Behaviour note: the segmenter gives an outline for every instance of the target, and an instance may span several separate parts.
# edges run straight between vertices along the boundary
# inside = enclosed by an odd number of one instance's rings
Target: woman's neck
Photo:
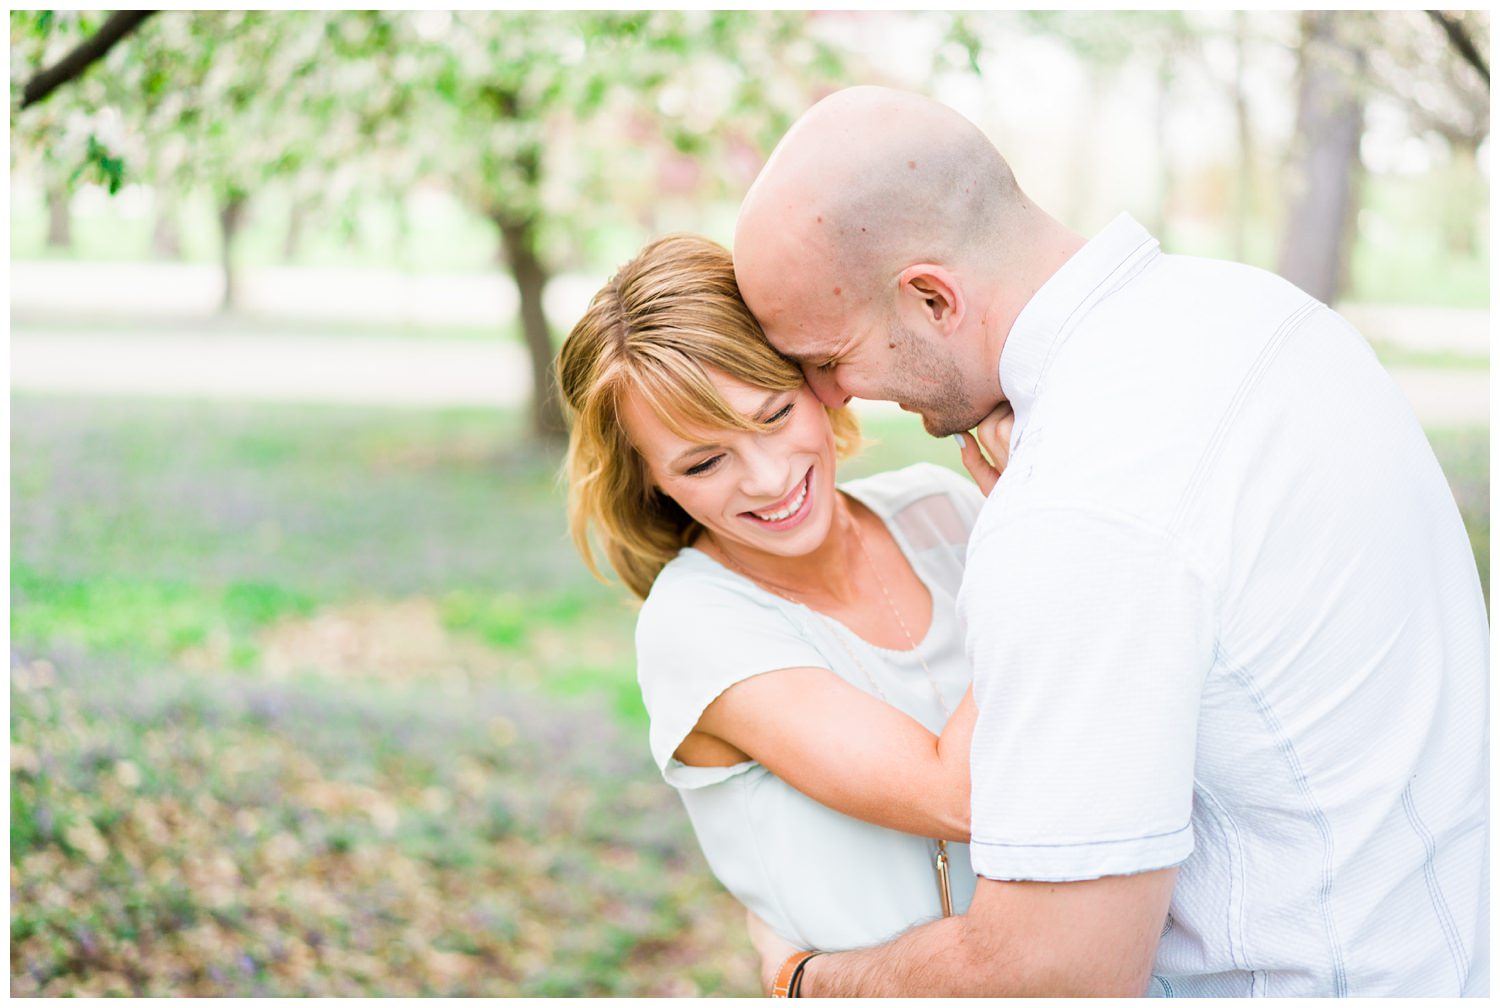
[[[815,550],[801,556],[783,556],[753,549],[737,543],[726,543],[708,532],[696,546],[730,568],[778,594],[816,609],[825,610],[852,605],[862,593],[856,573],[862,559],[854,523],[859,520],[855,506],[843,492],[836,492],[834,512],[827,536]]]

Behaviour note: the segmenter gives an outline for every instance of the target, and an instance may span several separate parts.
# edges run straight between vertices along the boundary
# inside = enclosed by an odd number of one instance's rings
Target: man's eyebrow
[[[670,465],[677,466],[696,454],[706,450],[718,449],[723,446],[717,442],[709,442],[689,447],[672,459]],[[761,420],[784,392],[780,391],[772,391],[750,415],[753,421],[759,423],[765,421]]]

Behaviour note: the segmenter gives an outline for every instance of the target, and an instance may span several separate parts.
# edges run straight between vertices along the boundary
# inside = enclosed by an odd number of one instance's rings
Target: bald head
[[[1027,206],[1008,165],[981,131],[950,108],[921,96],[879,87],[853,87],[828,96],[801,117],[781,141],[745,199],[736,230],[734,248],[736,274],[747,303],[763,322],[784,311],[846,311],[864,309],[911,262],[931,262],[950,267],[998,269],[1016,220]]]

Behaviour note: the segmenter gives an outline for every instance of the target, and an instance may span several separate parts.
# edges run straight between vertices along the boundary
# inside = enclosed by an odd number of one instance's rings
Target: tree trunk
[[[549,276],[537,250],[538,211],[532,208],[537,204],[542,181],[542,144],[540,135],[534,133],[518,145],[513,164],[524,187],[534,199],[522,199],[520,206],[490,203],[487,214],[500,230],[504,252],[518,291],[522,330],[532,369],[531,425],[534,437],[543,444],[555,444],[566,439],[567,429],[553,372],[554,352],[542,298]],[[496,88],[486,92],[495,112],[504,120],[515,122],[539,122],[541,117],[528,107],[516,89]]]
[[[66,188],[60,185],[47,185],[46,190],[46,200],[48,211],[48,226],[46,244],[47,248],[68,249],[72,244],[71,221],[69,199]]]
[[[1468,258],[1476,256],[1479,251],[1478,234],[1485,216],[1479,210],[1487,204],[1488,196],[1484,176],[1478,167],[1478,142],[1469,137],[1450,138],[1451,161],[1446,169],[1447,183],[1443,187],[1443,195],[1439,202],[1440,222],[1445,248],[1460,257]]]
[[[1233,236],[1233,258],[1237,261],[1247,261],[1249,254],[1248,230],[1254,207],[1255,168],[1254,143],[1245,86],[1246,78],[1246,44],[1245,11],[1236,11],[1233,16],[1236,66],[1233,90],[1237,141],[1237,174],[1232,232]]]
[[[240,305],[239,275],[234,263],[233,246],[243,221],[244,211],[248,198],[244,193],[232,192],[222,198],[219,209],[219,219],[221,231],[221,267],[224,285],[220,311],[225,314],[237,311]]]
[[[1070,143],[1071,155],[1068,159],[1067,200],[1067,220],[1076,222],[1090,219],[1094,213],[1096,168],[1103,158],[1097,136],[1099,131],[1091,125],[1099,121],[1100,111],[1108,84],[1104,77],[1105,71],[1084,60],[1082,69],[1086,77],[1085,109],[1078,119]]]
[[[1340,294],[1347,275],[1348,254],[1357,210],[1356,180],[1363,123],[1363,101],[1357,85],[1365,63],[1363,50],[1348,38],[1352,33],[1339,30],[1339,21],[1354,16],[1347,12],[1312,11],[1301,14],[1302,43],[1299,52],[1299,93],[1290,200],[1277,272],[1325,303],[1332,303]]]
[[[307,217],[309,212],[309,200],[297,199],[291,204],[282,253],[283,262],[290,264],[295,261],[299,255]]]
[[[553,374],[554,352],[543,302],[543,295],[549,276],[536,251],[536,231],[534,218],[513,216],[498,210],[490,215],[500,231],[506,258],[518,291],[522,331],[530,360],[533,382],[531,409],[531,424],[534,435],[543,443],[556,443],[565,439],[567,430]]]
[[[151,241],[153,253],[158,259],[170,261],[181,259],[181,246],[180,231],[176,222],[172,202],[158,191]]]
[[[1171,214],[1171,201],[1175,186],[1175,180],[1169,142],[1168,119],[1175,53],[1168,47],[1158,56],[1156,105],[1154,127],[1154,138],[1158,159],[1158,190],[1156,196],[1156,218],[1150,230],[1163,247],[1170,247],[1168,230]]]

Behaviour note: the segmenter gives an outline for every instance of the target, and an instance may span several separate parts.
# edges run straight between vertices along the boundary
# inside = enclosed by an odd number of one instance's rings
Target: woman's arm
[[[736,683],[711,703],[675,755],[689,765],[730,765],[751,757],[803,794],[852,817],[908,833],[967,842],[970,831],[969,743],[977,713],[970,688],[938,737],[907,714],[858,689],[825,668],[795,668],[764,673]]]

